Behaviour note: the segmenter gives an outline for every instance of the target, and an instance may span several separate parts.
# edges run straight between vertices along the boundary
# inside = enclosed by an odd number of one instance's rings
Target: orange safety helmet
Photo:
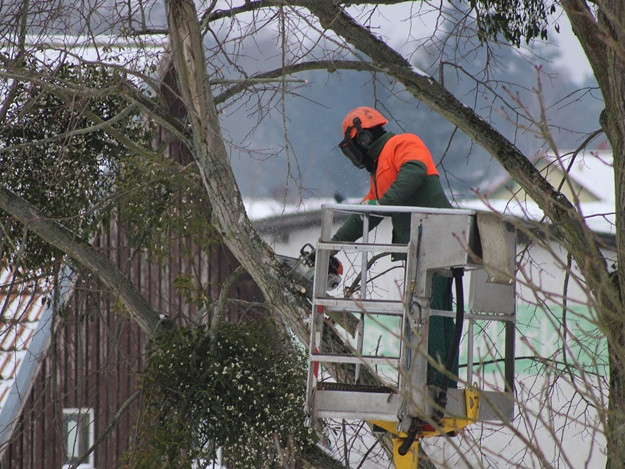
[[[344,119],[342,126],[344,139],[339,143],[339,147],[343,153],[357,168],[361,169],[366,167],[370,171],[373,166],[371,160],[367,154],[367,150],[374,140],[373,132],[367,130],[378,126],[382,126],[388,123],[387,119],[375,109],[368,107],[359,107],[349,112]]]
[[[356,136],[357,130],[356,119],[360,119],[360,127],[363,129],[368,129],[380,125],[386,125],[388,121],[380,112],[375,109],[370,107],[363,106],[354,109],[347,114],[343,120],[342,129],[344,137],[352,139]]]

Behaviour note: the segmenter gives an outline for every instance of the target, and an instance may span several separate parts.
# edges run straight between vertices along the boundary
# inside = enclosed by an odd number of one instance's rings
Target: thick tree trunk
[[[282,264],[278,262],[270,248],[259,236],[246,214],[222,138],[214,100],[206,77],[203,48],[194,3],[190,0],[168,0],[166,4],[171,43],[171,51],[177,74],[178,84],[193,131],[192,149],[212,206],[213,222],[221,234],[225,244],[262,290],[266,300],[293,333],[306,345],[309,340],[309,329],[305,322],[310,312],[310,306],[303,287],[298,286]],[[326,334],[326,340],[332,341],[332,347],[345,349],[345,345],[331,334]],[[329,468],[329,456],[323,466]],[[369,375],[364,378],[371,380],[376,378]],[[318,463],[307,461],[310,467]]]
[[[603,304],[600,313],[601,327],[605,330],[608,343],[610,378],[609,403],[607,411],[607,468],[625,468],[625,309],[621,303],[625,295],[625,217],[623,213],[625,206],[625,11],[621,0],[606,0],[600,3],[596,16],[584,0],[562,0],[562,5],[571,23],[573,29],[588,58],[604,98],[605,108],[601,116],[601,124],[612,147],[615,184],[615,201],[616,239],[619,300],[612,309]]]
[[[211,90],[207,81],[205,61],[197,14],[193,2],[188,0],[172,0],[166,2],[172,52],[178,79],[178,85],[187,109],[187,114],[191,124],[193,139],[191,147],[200,170],[203,182],[210,199],[214,221],[226,245],[248,272],[264,293],[267,301],[272,305],[291,330],[304,342],[308,342],[308,329],[304,322],[309,313],[307,299],[291,281],[282,265],[276,261],[271,250],[253,228],[246,214],[240,193],[233,175],[220,131],[220,126]]]
[[[610,57],[608,88],[606,94],[606,107],[603,114],[602,125],[612,145],[614,162],[616,201],[615,205],[616,217],[616,224],[618,276],[621,298],[625,298],[625,217],[623,213],[625,204],[625,64],[612,54],[608,53]],[[608,414],[608,459],[607,468],[625,468],[625,307],[619,309],[604,311],[607,329],[612,337],[608,338],[610,371],[610,388]]]
[[[608,88],[604,93],[606,104],[602,125],[612,145],[614,162],[616,201],[615,200],[618,275],[621,298],[625,298],[625,217],[623,213],[625,206],[625,63],[610,51]],[[613,337],[609,344],[610,372],[610,388],[608,422],[608,468],[625,467],[625,307],[616,310],[606,311],[609,321],[608,325]]]
[[[193,129],[191,146],[200,170],[203,182],[211,202],[214,223],[221,234],[225,244],[258,285],[277,314],[302,343],[309,344],[309,329],[305,322],[310,314],[310,304],[303,285],[298,285],[295,278],[288,273],[286,267],[276,259],[273,252],[260,237],[247,216],[230,164],[220,131],[220,126],[214,101],[206,76],[203,49],[193,2],[186,0],[167,1],[167,8],[173,61],[177,72],[178,84]],[[329,348],[338,352],[346,352],[347,345],[329,330],[324,336]],[[378,378],[366,372],[362,378],[364,382],[379,384]],[[337,376],[347,371],[345,366],[333,371]]]

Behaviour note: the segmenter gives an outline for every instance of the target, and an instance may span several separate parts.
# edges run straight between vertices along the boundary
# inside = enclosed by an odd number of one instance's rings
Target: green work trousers
[[[455,322],[452,318],[437,316],[430,316],[429,324],[428,347],[429,354],[435,361],[439,363],[440,369],[444,369],[449,351],[451,349],[455,327]],[[431,309],[450,311],[453,309],[452,300],[452,279],[434,274],[432,284]],[[429,385],[440,386],[443,378],[443,373],[428,363],[428,374],[427,381]],[[457,354],[451,371],[456,377],[458,374],[458,357]],[[452,379],[449,383],[449,387],[453,388],[457,387],[457,381]]]

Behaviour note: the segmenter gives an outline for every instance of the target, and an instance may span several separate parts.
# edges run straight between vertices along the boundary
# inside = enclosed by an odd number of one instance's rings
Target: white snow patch
[[[271,217],[283,215],[289,215],[299,213],[304,213],[319,210],[323,204],[336,203],[335,199],[329,198],[324,198],[304,199],[295,204],[287,203],[273,199],[260,199],[244,198],[243,202],[250,220],[258,220]],[[349,203],[360,203],[360,199],[355,200],[351,199],[344,202]]]

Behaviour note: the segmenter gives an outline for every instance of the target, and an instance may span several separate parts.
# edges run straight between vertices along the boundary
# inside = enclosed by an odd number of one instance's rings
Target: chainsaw
[[[291,270],[310,282],[311,287],[313,282],[315,268],[315,260],[316,250],[309,242],[300,248],[300,254],[297,258],[281,255],[275,256],[286,264]],[[334,256],[330,256],[328,274],[327,287],[329,291],[336,289],[340,285],[343,272],[343,264]]]

